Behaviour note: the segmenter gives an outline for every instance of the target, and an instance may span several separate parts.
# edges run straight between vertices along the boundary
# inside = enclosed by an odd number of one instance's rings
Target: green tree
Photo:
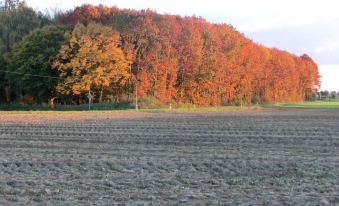
[[[24,36],[34,29],[40,27],[40,20],[38,16],[31,7],[27,7],[26,3],[20,2],[17,7],[9,9],[4,10],[0,10],[0,51],[3,53],[10,52],[14,44],[18,43],[22,38]]]
[[[58,26],[48,26],[41,29],[36,30],[24,37],[22,41],[14,48],[10,56],[8,69],[10,73],[6,74],[11,86],[17,93],[16,97],[19,98],[24,95],[28,95],[33,97],[35,101],[42,102],[47,100],[55,95],[54,89],[58,81],[58,78],[47,78],[50,77],[59,77],[58,70],[52,69],[52,65],[55,60],[62,45],[65,41],[65,36],[66,28]]]
[[[24,2],[20,2],[20,4],[18,0],[4,0],[0,5],[0,71],[0,102],[5,100],[8,101],[11,99],[9,98],[10,89],[9,85],[5,78],[5,72],[7,71],[8,63],[8,55],[11,51],[14,45],[21,41],[22,37],[26,35],[34,29],[39,27],[42,16],[39,18],[32,8],[28,7]]]

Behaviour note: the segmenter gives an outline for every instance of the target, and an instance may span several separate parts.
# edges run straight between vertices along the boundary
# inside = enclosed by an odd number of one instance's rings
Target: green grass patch
[[[192,105],[181,105],[170,109],[169,107],[157,108],[142,108],[137,111],[141,112],[162,113],[185,113],[224,112],[254,110],[262,108],[293,108],[316,109],[339,109],[339,99],[335,100],[306,102],[297,103],[275,104],[269,104],[246,106],[215,106],[199,107]],[[0,111],[27,112],[50,112],[54,113],[73,112],[122,112],[120,111],[129,112],[135,112],[134,106],[130,104],[124,104],[120,105],[116,104],[103,103],[101,104],[93,104],[90,111],[87,104],[79,105],[59,105],[53,110],[50,109],[49,105],[31,105],[21,106],[16,104],[12,105],[0,105]]]
[[[175,108],[169,109],[171,108],[152,109],[140,109],[141,112],[145,112],[164,113],[186,113],[213,112],[228,112],[232,111],[249,110],[259,109],[262,107],[258,106],[242,106],[244,107],[238,106],[226,106],[206,107],[197,107],[191,106],[193,107],[181,107]]]
[[[88,111],[89,109],[89,104],[71,105],[55,105],[55,106],[54,110],[51,110],[51,108],[49,104],[43,104],[25,105],[21,105],[17,103],[14,103],[10,104],[4,104],[0,105],[0,110],[5,111]],[[122,110],[126,110],[133,109],[133,105],[129,102],[123,102],[119,103],[97,103],[91,104],[91,110],[100,111]]]
[[[320,101],[315,101],[296,103],[277,104],[261,105],[265,108],[297,108],[316,109],[339,109],[339,99],[334,99],[336,100]]]
[[[0,105],[0,111],[12,112],[27,113],[27,112],[32,113],[66,113],[90,112],[135,112],[136,110],[132,107],[127,107],[125,108],[121,107],[117,107],[113,105],[111,106],[107,104],[99,105],[101,104],[95,104],[91,106],[91,110],[89,110],[88,105],[62,105],[55,108],[57,109],[51,110],[48,105],[39,105],[21,106],[15,105],[17,106],[10,106],[10,107],[2,105],[2,108]],[[191,105],[178,106],[180,107],[168,108],[170,107],[164,108],[144,109],[142,108],[137,111],[140,112],[163,113],[197,113],[202,112],[200,113],[209,112],[227,112],[244,110],[252,110],[262,108],[258,105],[250,106],[231,106],[199,107]]]

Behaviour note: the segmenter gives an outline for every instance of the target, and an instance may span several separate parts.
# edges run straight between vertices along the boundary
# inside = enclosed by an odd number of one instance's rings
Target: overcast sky
[[[115,5],[121,8],[143,9],[150,8],[160,13],[165,13],[185,15],[195,15],[204,17],[210,22],[231,24],[239,31],[243,33],[248,37],[257,42],[269,47],[276,47],[293,53],[299,55],[306,53],[312,57],[319,65],[323,84],[322,89],[333,90],[339,90],[339,0],[69,0],[65,1],[57,0],[26,0],[27,4],[36,9],[43,10],[58,7],[68,10],[84,3],[88,3],[96,5],[101,3],[110,6]]]

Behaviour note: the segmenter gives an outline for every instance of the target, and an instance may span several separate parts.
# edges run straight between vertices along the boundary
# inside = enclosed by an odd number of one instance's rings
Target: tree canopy
[[[7,74],[7,78],[11,87],[16,93],[17,98],[27,95],[31,96],[38,102],[43,102],[48,101],[49,98],[56,95],[55,91],[55,87],[58,81],[59,76],[59,72],[52,69],[52,65],[54,62],[61,47],[61,45],[65,43],[65,36],[66,28],[58,26],[48,26],[41,29],[35,30],[23,38],[21,42],[16,46],[14,48],[11,54],[8,69],[9,73]]]
[[[26,23],[21,27],[22,22],[16,22],[14,27],[0,20],[0,28],[6,28],[0,31],[0,44],[3,52],[1,65],[14,71],[37,73],[42,70],[30,62],[34,59],[46,69],[55,53],[47,60],[48,53],[44,52],[31,52],[31,56],[18,52],[26,45],[30,45],[29,41],[37,41],[33,38],[24,38],[17,48],[12,51],[13,45],[21,41],[21,37],[37,27],[47,24],[61,25],[60,32],[67,33],[63,26],[70,27],[72,31],[58,52],[58,56],[53,64],[54,71],[48,75],[55,75],[59,72],[59,83],[53,88],[49,87],[48,91],[55,91],[55,95],[64,101],[71,102],[84,102],[87,93],[92,93],[95,97],[95,101],[117,101],[151,97],[164,105],[174,102],[179,104],[210,105],[221,105],[262,103],[293,102],[302,101],[311,96],[320,85],[320,78],[317,64],[307,55],[298,56],[278,49],[272,49],[255,43],[236,30],[231,25],[223,24],[212,24],[200,17],[183,17],[172,15],[162,15],[150,10],[137,11],[103,6],[83,5],[67,12],[58,13],[52,21],[42,21],[38,14],[23,4],[19,4],[15,8],[0,14],[5,16],[15,10],[15,15],[23,10],[21,19]],[[24,91],[38,99],[39,94],[27,91],[36,88],[27,86],[27,88],[16,86],[12,94]],[[0,85],[6,85],[9,80],[16,81],[9,75],[7,79],[0,75]],[[32,65],[29,70],[22,70],[28,62]],[[41,48],[42,51],[49,47],[47,43],[45,48]],[[6,87],[2,86],[1,90],[4,91]],[[11,60],[5,60],[5,55]],[[6,65],[9,61],[11,66]],[[24,85],[29,83],[20,82]]]
[[[103,26],[99,24],[90,23],[88,26],[77,24],[74,29],[68,45],[63,46],[61,50],[58,58],[53,66],[59,70],[62,80],[57,87],[57,91],[63,94],[68,94],[81,95],[89,93],[90,94],[98,92],[99,100],[101,102],[103,98],[103,93],[113,87],[123,86],[129,77],[128,69],[130,64],[126,59],[123,51],[119,46],[121,40],[119,33],[113,31],[111,27]]]

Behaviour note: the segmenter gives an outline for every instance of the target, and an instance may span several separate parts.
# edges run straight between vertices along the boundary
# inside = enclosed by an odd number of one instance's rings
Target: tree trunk
[[[102,103],[103,99],[103,90],[102,87],[100,91],[99,102]]]
[[[135,89],[135,109],[138,110],[139,109],[138,106],[138,80],[136,80]]]
[[[91,109],[92,98],[93,99],[92,97],[91,90],[89,90],[88,95],[88,105],[90,111]]]
[[[140,61],[141,63],[140,54],[138,57],[138,63],[136,76],[135,91],[135,109],[137,110],[139,109],[138,102],[138,76],[140,69]]]
[[[10,86],[6,85],[8,86],[5,86],[5,90],[6,102],[9,103],[10,103],[11,99],[11,95]]]

